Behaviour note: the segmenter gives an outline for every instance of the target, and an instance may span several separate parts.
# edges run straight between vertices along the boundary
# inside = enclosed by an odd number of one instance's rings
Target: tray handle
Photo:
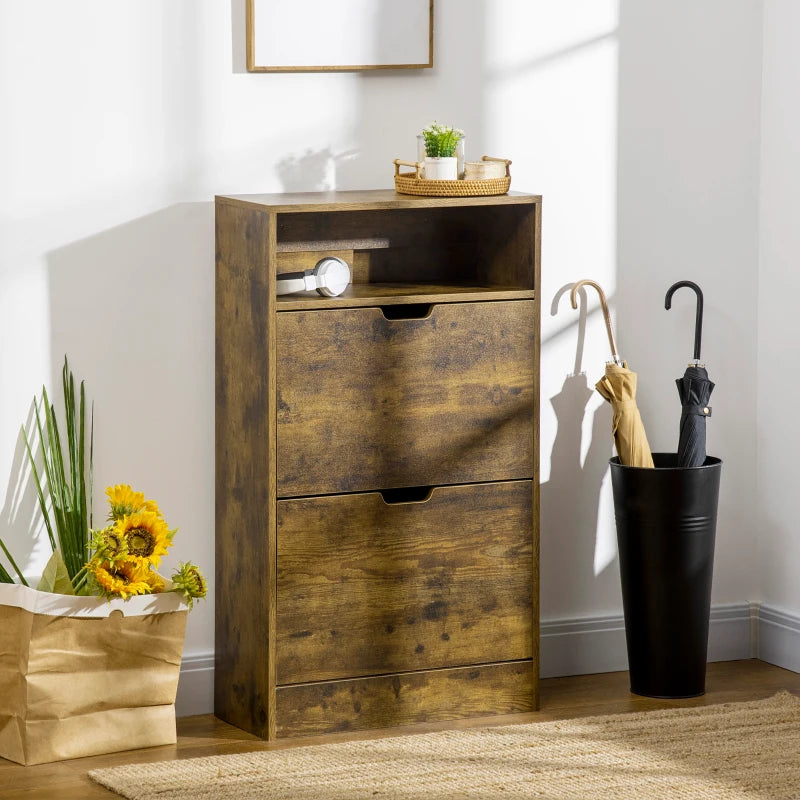
[[[395,165],[396,170],[395,173],[396,176],[400,174],[400,166],[406,166],[415,168],[415,179],[421,179],[420,171],[422,166],[422,162],[410,162],[398,159],[394,159],[393,162]]]
[[[482,158],[483,161],[491,161],[504,163],[506,166],[506,177],[510,177],[510,166],[512,162],[511,160],[483,155]]]

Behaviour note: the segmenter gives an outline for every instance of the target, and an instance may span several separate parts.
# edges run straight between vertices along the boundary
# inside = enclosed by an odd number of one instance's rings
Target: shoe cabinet
[[[262,738],[291,737],[534,710],[538,702],[538,448],[539,283],[541,197],[517,193],[489,198],[412,198],[385,191],[231,196],[216,198],[216,615],[215,712],[219,717]],[[352,267],[353,283],[341,297],[329,298],[313,293],[276,297],[276,274],[310,268],[328,254],[341,257]]]

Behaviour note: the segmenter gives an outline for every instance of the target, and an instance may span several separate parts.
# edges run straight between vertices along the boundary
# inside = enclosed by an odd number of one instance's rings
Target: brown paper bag
[[[73,597],[40,592],[21,585],[0,584],[0,757],[28,765],[176,742],[175,703],[188,609],[176,593],[139,596],[126,601],[87,597]]]

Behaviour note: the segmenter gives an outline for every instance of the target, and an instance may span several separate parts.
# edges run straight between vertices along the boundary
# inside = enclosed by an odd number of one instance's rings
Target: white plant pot
[[[432,180],[456,180],[458,177],[458,165],[456,157],[425,157],[425,179]]]

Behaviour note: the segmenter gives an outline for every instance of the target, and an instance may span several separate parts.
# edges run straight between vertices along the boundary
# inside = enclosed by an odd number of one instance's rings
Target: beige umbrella
[[[636,403],[637,374],[629,369],[627,363],[619,358],[613,334],[608,306],[603,289],[594,281],[586,279],[576,282],[571,291],[572,308],[578,309],[577,292],[580,287],[587,285],[594,287],[599,294],[612,354],[613,361],[607,363],[604,377],[597,382],[596,388],[603,398],[610,402],[613,410],[613,419],[612,430],[620,463],[625,466],[653,468],[654,464],[639,410]]]

